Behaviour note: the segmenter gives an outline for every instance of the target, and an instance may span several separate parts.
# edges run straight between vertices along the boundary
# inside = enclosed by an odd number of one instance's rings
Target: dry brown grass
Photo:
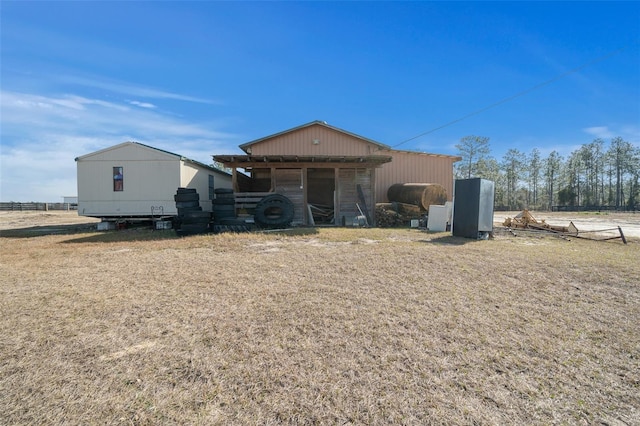
[[[0,238],[0,424],[595,424],[640,424],[640,335],[639,242],[609,242],[497,236],[495,240],[477,242],[414,230],[322,229],[286,234],[229,234],[174,238],[171,232],[132,231],[41,236],[28,238]]]

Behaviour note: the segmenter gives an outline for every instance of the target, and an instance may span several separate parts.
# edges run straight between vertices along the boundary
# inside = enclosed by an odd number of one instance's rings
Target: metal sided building
[[[376,198],[377,202],[387,202],[387,191],[389,187],[397,183],[436,183],[441,185],[446,189],[448,201],[452,201],[453,197],[454,174],[453,169],[454,163],[461,160],[461,157],[455,156],[409,151],[397,150],[390,149],[380,151],[381,154],[392,156],[392,161],[384,165],[376,175],[377,181],[376,185],[377,189]]]
[[[147,217],[155,214],[172,215],[177,214],[174,198],[177,188],[182,187],[196,188],[203,210],[210,211],[214,188],[231,188],[231,175],[223,171],[173,153],[135,142],[126,142],[105,149],[77,157],[78,214],[82,216],[99,217]]]
[[[452,163],[459,158],[417,153],[412,157],[408,151],[396,151],[383,144],[330,125],[322,121],[315,121],[240,145],[246,155],[214,155],[214,159],[232,169],[234,191],[238,193],[261,192],[275,192],[287,196],[294,204],[294,224],[311,224],[319,222],[314,212],[330,212],[333,224],[352,223],[362,212],[367,213],[373,225],[375,203],[385,201],[388,188],[395,183],[422,182],[428,178],[436,183],[440,183],[452,194],[453,176]],[[243,168],[244,174],[237,170]]]

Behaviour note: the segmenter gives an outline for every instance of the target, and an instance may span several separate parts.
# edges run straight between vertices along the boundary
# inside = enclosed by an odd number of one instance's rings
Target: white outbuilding
[[[195,188],[200,196],[200,205],[204,211],[211,211],[215,188],[232,188],[231,175],[224,171],[173,153],[135,142],[127,142],[78,157],[77,158],[78,215],[105,218],[112,217],[145,217],[163,215],[168,216],[177,214],[174,196],[179,187]]]

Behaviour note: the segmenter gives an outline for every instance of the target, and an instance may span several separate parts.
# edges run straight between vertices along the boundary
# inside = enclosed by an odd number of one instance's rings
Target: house
[[[389,146],[330,125],[322,121],[314,121],[297,127],[240,145],[246,155],[214,155],[214,159],[232,169],[233,187],[236,192],[276,192],[287,196],[294,204],[294,224],[312,224],[325,217],[331,217],[334,224],[350,224],[360,216],[366,216],[370,224],[374,224],[373,210],[376,203],[386,201],[387,188],[396,183],[422,182],[438,183],[444,186],[450,199],[453,191],[453,164],[460,157],[394,150]]]
[[[200,196],[200,204],[203,210],[211,211],[211,201],[215,188],[231,188],[231,174],[173,153],[135,142],[126,142],[95,152],[77,157],[78,214],[82,216],[101,217],[147,217],[155,215],[176,215],[177,211],[174,196],[178,187],[195,188]]]

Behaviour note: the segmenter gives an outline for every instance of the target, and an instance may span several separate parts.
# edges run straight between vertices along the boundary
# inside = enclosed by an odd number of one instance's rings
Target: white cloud
[[[593,126],[595,127],[591,127],[585,128],[583,130],[584,132],[598,138],[607,139],[617,136],[606,126]]]
[[[634,145],[640,146],[640,126],[633,124],[632,125],[626,124],[625,125],[599,126],[588,127],[583,129],[584,132],[597,138],[601,138],[607,141],[616,137],[620,137]]]
[[[143,108],[146,108],[153,109],[157,108],[156,105],[150,103],[137,101],[129,101],[130,104]]]
[[[224,123],[196,123],[174,116],[169,116],[149,107],[138,108],[129,102],[118,103],[69,94],[61,96],[48,96],[26,93],[4,91],[0,93],[2,119],[0,151],[1,166],[0,201],[41,201],[52,202],[61,201],[61,197],[76,194],[76,167],[74,159],[79,156],[129,140],[143,143],[179,154],[207,164],[211,162],[211,154],[234,152],[238,150],[237,145],[242,142],[238,136],[218,130]]]
[[[65,84],[104,89],[112,92],[145,98],[154,99],[165,99],[208,104],[221,104],[221,101],[207,99],[170,92],[164,90],[136,85],[118,81],[106,81],[102,78],[95,78],[70,75],[57,76],[57,81]]]

